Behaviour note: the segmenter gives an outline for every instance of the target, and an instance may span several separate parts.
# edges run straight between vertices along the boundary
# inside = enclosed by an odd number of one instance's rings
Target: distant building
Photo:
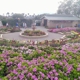
[[[49,28],[53,28],[57,26],[62,27],[74,27],[80,25],[80,18],[78,18],[74,16],[68,15],[63,15],[55,14],[53,15],[49,16],[51,15],[42,17],[41,24],[41,26],[44,26]]]
[[[41,26],[41,20],[36,20],[35,23],[36,21],[36,26]]]

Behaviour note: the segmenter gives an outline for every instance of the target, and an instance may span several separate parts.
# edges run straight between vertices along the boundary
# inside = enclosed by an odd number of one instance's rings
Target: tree
[[[25,16],[25,13],[22,13],[23,16]]]
[[[78,17],[80,17],[80,0],[64,0],[63,3],[62,1],[60,5],[59,5],[57,13],[59,14],[63,14],[74,15]]]
[[[2,23],[5,27],[7,22],[6,20],[2,20]]]
[[[29,16],[31,14],[28,13],[27,15]]]
[[[74,16],[75,15],[79,17],[80,17],[80,0],[77,0],[73,7],[74,12]]]
[[[6,19],[6,17],[1,15],[0,16],[0,20]]]
[[[9,12],[8,13],[7,11],[6,16],[9,16]]]
[[[14,13],[12,11],[11,15],[12,17]]]
[[[24,19],[24,18],[23,14],[14,14],[13,13],[12,18],[16,19],[21,18],[19,19]]]

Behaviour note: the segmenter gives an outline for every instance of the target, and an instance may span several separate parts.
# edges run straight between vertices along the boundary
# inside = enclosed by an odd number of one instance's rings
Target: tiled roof
[[[78,18],[74,16],[44,16],[44,19],[51,20],[80,20],[80,18]]]

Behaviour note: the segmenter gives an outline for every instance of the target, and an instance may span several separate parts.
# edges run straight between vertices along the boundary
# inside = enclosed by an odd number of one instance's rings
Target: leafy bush
[[[42,48],[40,49],[49,54],[53,53],[54,49],[53,47],[44,47],[46,48]]]
[[[35,47],[31,46],[27,47],[30,49],[35,49]]]
[[[38,51],[34,51],[33,53],[27,54],[23,54],[23,57],[27,60],[32,60],[33,58],[37,58],[45,54],[45,52],[42,52],[38,53]]]
[[[7,69],[6,64],[5,62],[1,63],[0,64],[0,77],[2,77],[6,76],[7,72],[6,74]]]

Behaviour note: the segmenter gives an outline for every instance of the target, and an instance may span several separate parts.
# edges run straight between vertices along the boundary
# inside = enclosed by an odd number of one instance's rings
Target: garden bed
[[[48,45],[46,46],[58,47],[66,44],[66,40],[61,39],[63,40],[54,40],[54,39],[50,41],[46,40],[38,43],[40,44],[38,45],[46,45],[44,46]]]
[[[9,46],[16,47],[25,46],[25,44],[23,43],[18,42],[20,41],[11,40],[1,39],[0,42],[0,46]]]
[[[32,31],[34,30],[27,30],[22,33],[20,33],[20,36],[28,38],[40,38],[48,36],[48,35],[49,34],[39,30]]]
[[[51,29],[47,30],[50,32],[56,33],[60,32],[64,33],[65,32],[76,31],[76,28],[71,27],[73,28],[69,27],[65,27],[67,28],[63,28]]]
[[[22,30],[20,28],[12,27],[2,27],[4,28],[0,28],[0,34],[4,34],[12,32],[20,32]]]

